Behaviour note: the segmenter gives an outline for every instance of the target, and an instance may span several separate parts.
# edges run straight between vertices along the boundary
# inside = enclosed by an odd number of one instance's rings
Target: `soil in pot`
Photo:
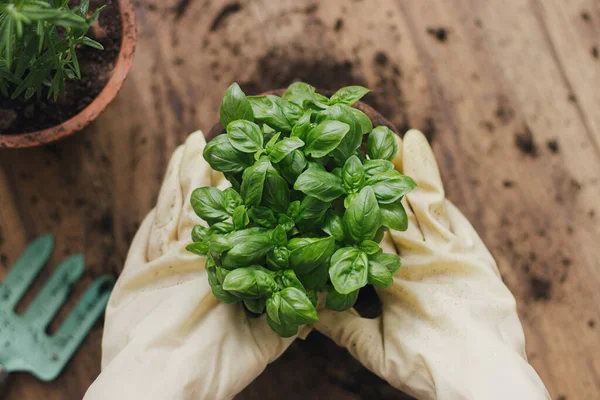
[[[0,96],[0,133],[7,134],[17,134],[31,132],[44,129],[58,125],[77,114],[93,101],[106,85],[111,76],[119,54],[121,43],[122,24],[119,7],[117,0],[90,0],[90,10],[95,10],[105,4],[105,9],[101,12],[98,23],[89,30],[88,36],[104,45],[104,51],[82,46],[76,50],[82,76],[80,80],[66,80],[65,85],[65,96],[55,102],[51,99],[43,99],[37,100],[35,96],[31,99],[25,101],[21,98],[14,100]]]

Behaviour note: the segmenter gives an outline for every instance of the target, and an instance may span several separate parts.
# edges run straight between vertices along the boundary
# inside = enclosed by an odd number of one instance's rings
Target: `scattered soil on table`
[[[534,140],[531,132],[528,126],[524,126],[523,132],[517,132],[515,135],[515,146],[520,150],[522,154],[533,157],[537,157],[538,153],[537,145]]]
[[[557,140],[555,139],[551,139],[553,140],[548,140],[547,145],[548,149],[553,153],[555,153],[555,154],[560,152],[560,148]]]
[[[593,46],[595,47],[592,47],[591,52],[593,58],[598,59],[599,57],[599,51],[597,46]]]
[[[547,301],[551,299],[552,295],[552,284],[549,280],[533,277],[530,280],[530,284],[531,294],[534,300],[541,301]]]
[[[439,42],[445,42],[448,38],[448,31],[443,27],[429,27],[426,32],[436,38]]]
[[[88,36],[104,45],[104,50],[100,51],[83,45],[76,50],[82,76],[81,80],[66,80],[65,85],[65,96],[55,102],[50,99],[35,100],[35,96],[29,100],[11,100],[0,96],[0,133],[6,133],[10,134],[23,133],[44,129],[60,124],[77,114],[93,101],[102,90],[110,78],[118,57],[121,43],[122,22],[117,0],[90,0],[90,10],[94,10],[101,6],[106,4],[106,8],[100,13],[99,24],[99,29],[90,28]]]

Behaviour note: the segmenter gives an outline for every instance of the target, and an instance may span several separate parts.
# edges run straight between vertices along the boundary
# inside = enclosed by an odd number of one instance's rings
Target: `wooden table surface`
[[[437,155],[448,196],[470,219],[498,261],[503,278],[516,297],[526,333],[528,356],[555,399],[590,400],[600,398],[600,71],[600,3],[596,0],[414,0],[269,0],[144,0],[137,3],[139,40],[133,69],[120,95],[88,130],[59,143],[38,149],[0,151],[0,278],[32,238],[47,231],[56,234],[56,249],[34,290],[66,255],[82,251],[87,256],[87,273],[58,319],[58,323],[91,279],[105,272],[120,273],[131,240],[142,218],[153,207],[170,154],[192,130],[210,128],[217,118],[219,102],[226,87],[235,79],[249,93],[281,87],[299,78],[325,90],[359,83],[374,89],[368,100],[403,131],[410,126],[425,131]],[[358,399],[403,398],[322,337],[314,335],[307,342],[297,343],[238,398],[246,399],[307,398]],[[7,399],[79,399],[99,372],[102,325],[98,323],[61,376],[53,383],[41,383],[26,374],[15,375]]]

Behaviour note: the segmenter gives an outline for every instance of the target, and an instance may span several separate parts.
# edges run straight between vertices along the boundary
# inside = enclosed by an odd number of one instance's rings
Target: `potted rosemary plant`
[[[51,142],[80,130],[100,114],[110,101],[114,99],[130,68],[136,39],[134,14],[129,0],[0,0],[0,147],[29,147]]]

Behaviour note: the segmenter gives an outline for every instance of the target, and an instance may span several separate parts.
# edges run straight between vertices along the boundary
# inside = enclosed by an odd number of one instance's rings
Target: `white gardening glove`
[[[516,310],[515,299],[501,280],[495,261],[472,226],[453,204],[446,200],[438,168],[432,151],[422,133],[411,129],[398,144],[398,153],[394,162],[399,171],[413,178],[419,186],[403,201],[409,216],[409,229],[405,232],[391,231],[382,242],[383,252],[401,254],[403,266],[394,277],[394,285],[389,289],[377,291],[382,303],[382,315],[375,319],[363,319],[353,310],[341,313],[328,310],[321,311],[315,328],[346,348],[369,369],[397,388],[419,399],[458,400],[533,400],[550,398],[541,380],[526,359],[524,335]]]
[[[229,399],[241,391],[289,346],[294,338],[283,339],[269,328],[264,315],[259,318],[249,318],[241,305],[227,305],[219,302],[211,292],[204,266],[204,259],[185,250],[185,246],[191,242],[191,231],[194,225],[202,222],[194,213],[190,204],[190,195],[195,188],[203,186],[226,186],[227,182],[220,173],[213,172],[202,156],[205,140],[201,131],[189,136],[185,145],[178,148],[172,157],[156,208],[146,217],[134,239],[123,271],[113,291],[107,307],[102,348],[102,372],[86,393],[85,400],[146,400]]]

